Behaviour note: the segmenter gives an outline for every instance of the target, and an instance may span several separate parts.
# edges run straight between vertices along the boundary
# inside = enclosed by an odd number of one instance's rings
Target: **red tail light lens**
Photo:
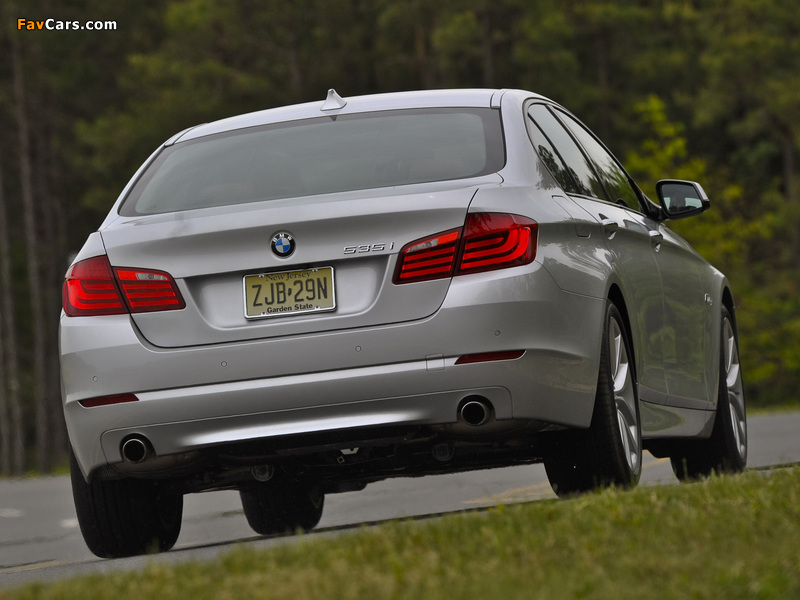
[[[147,312],[183,309],[185,304],[174,280],[168,273],[153,270],[122,268],[112,269],[106,256],[98,256],[75,264],[69,269],[64,282],[62,291],[63,309],[68,316],[89,316]]]
[[[395,276],[395,283],[405,283],[435,279],[452,276],[454,268],[462,230],[459,228],[411,242],[402,248]]]
[[[159,271],[123,268],[114,268],[115,273],[128,305],[132,313],[183,309],[185,304],[173,279],[169,274]]]
[[[537,238],[537,223],[530,219],[510,214],[470,214],[465,225],[464,248],[457,274],[461,274],[485,271],[522,265],[532,262],[534,258]]]
[[[109,315],[114,314],[125,314],[127,310],[116,286],[108,260],[105,256],[100,256],[77,263],[70,268],[66,276],[62,290],[63,309],[68,316]]]
[[[455,229],[411,242],[401,249],[394,279],[395,284],[436,279],[523,265],[532,262],[535,258],[537,239],[537,222],[518,215],[499,213],[475,213],[468,215],[464,228]]]

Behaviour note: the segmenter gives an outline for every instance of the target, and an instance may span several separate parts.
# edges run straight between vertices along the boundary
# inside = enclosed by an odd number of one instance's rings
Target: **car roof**
[[[262,125],[326,116],[331,116],[388,110],[446,107],[484,107],[499,108],[501,99],[506,93],[518,94],[522,93],[529,97],[538,95],[516,90],[482,89],[447,89],[388,93],[341,98],[333,89],[328,92],[328,98],[313,102],[274,108],[236,116],[193,127],[176,134],[164,144],[168,145],[215,134]],[[344,105],[339,107],[343,100]]]

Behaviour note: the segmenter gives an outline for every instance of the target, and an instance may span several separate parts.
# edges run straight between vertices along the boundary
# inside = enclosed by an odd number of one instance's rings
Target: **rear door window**
[[[533,145],[539,157],[564,191],[571,193],[578,193],[577,185],[575,180],[558,152],[544,133],[529,115],[526,125]]]
[[[591,159],[612,202],[626,206],[634,210],[640,211],[639,195],[633,187],[626,173],[614,158],[594,136],[570,115],[562,111],[557,111],[559,116],[577,139]]]
[[[557,152],[571,177],[569,179],[553,174],[560,183],[564,179],[565,192],[608,200],[605,190],[592,164],[564,127],[544,104],[532,104],[528,110],[528,114],[538,126]],[[540,155],[547,165],[547,159]]]

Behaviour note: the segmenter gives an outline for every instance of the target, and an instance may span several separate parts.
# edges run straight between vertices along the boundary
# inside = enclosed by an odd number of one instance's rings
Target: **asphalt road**
[[[153,561],[176,562],[211,559],[238,543],[262,547],[290,543],[293,537],[261,538],[249,530],[236,492],[216,492],[186,496],[182,532],[174,550],[158,556],[110,560],[96,559],[84,545],[74,512],[68,477],[47,478],[0,481],[0,588],[10,588],[34,581],[51,581],[83,574],[140,568]],[[328,496],[321,523],[312,535],[329,535],[361,525],[406,517],[417,517],[554,497],[541,464],[450,475],[408,479],[395,479],[370,485],[364,491]],[[750,442],[748,468],[760,468],[800,462],[800,412],[749,417]],[[646,454],[641,485],[677,484],[667,459],[658,460]]]

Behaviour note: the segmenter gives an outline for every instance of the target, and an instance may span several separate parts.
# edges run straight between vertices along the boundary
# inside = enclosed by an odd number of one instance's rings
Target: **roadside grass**
[[[714,477],[698,484],[640,488],[631,491],[609,490],[564,501],[541,501],[420,521],[396,521],[335,536],[304,535],[298,542],[264,550],[239,547],[212,563],[151,564],[139,572],[88,576],[50,584],[36,584],[0,593],[0,599],[118,600],[171,599],[384,599],[595,599],[775,599],[800,598],[800,467],[766,472],[749,471],[739,476]]]

